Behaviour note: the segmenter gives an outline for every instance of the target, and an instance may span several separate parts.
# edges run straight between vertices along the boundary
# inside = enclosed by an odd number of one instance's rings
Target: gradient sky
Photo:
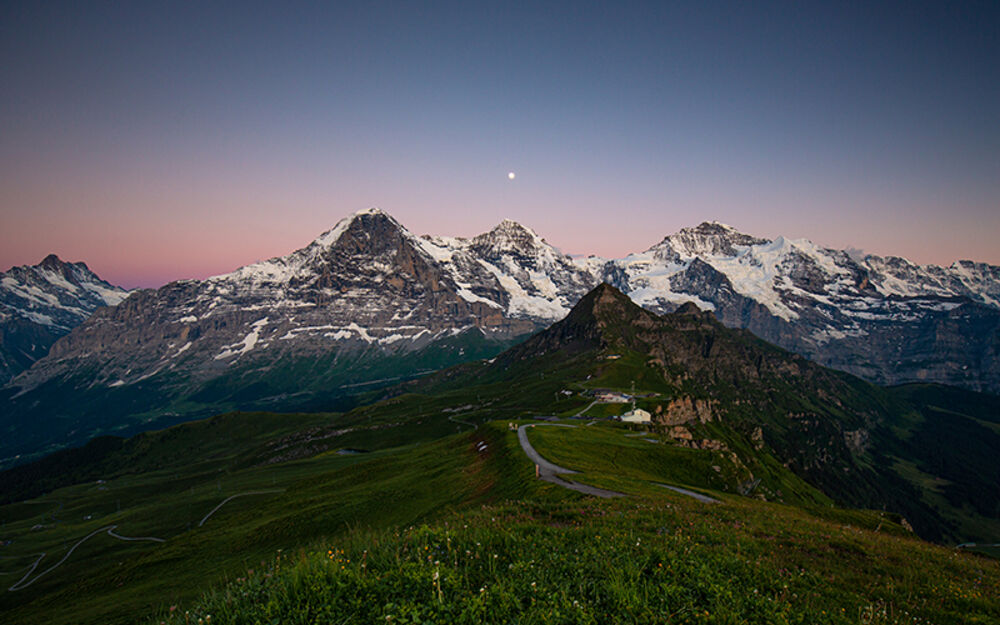
[[[0,7],[0,268],[37,262],[48,253],[86,262],[107,280],[128,286],[156,286],[182,277],[203,277],[300,248],[350,212],[380,206],[417,233],[474,236],[508,216],[530,226],[567,253],[618,256],[644,249],[680,228],[715,219],[760,236],[786,236],[944,265],[962,257],[1000,264],[1000,10],[998,2],[693,3],[432,3],[367,1],[359,3],[83,2],[5,2]]]

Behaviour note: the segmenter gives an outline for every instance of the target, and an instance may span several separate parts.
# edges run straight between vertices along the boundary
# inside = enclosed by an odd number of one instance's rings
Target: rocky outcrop
[[[702,399],[694,399],[690,397],[680,397],[664,405],[658,405],[655,410],[655,422],[668,426],[680,425],[695,421],[702,423],[711,422],[714,418],[713,401]]]

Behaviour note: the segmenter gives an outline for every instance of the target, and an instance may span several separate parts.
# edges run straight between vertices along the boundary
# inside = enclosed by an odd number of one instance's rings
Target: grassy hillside
[[[180,426],[153,436],[174,441],[175,460],[154,468],[60,488],[39,498],[0,507],[3,545],[0,573],[6,587],[38,578],[22,589],[0,594],[0,609],[5,623],[126,623],[163,606],[191,599],[206,587],[232,577],[280,549],[289,550],[360,527],[377,528],[396,527],[436,516],[449,509],[512,497],[528,496],[556,488],[518,479],[505,480],[506,474],[530,474],[528,460],[502,451],[504,437],[494,430],[454,435],[432,442],[363,453],[340,454],[333,451],[302,459],[274,462],[273,450],[296,437],[282,436],[262,443],[252,432],[261,415],[230,415],[223,419]],[[242,440],[206,436],[206,429],[239,430],[242,422],[250,433]],[[370,433],[355,431],[341,434],[339,450],[356,448]],[[164,541],[123,541],[103,530],[111,525],[119,536],[160,538]],[[496,440],[496,452],[479,453],[476,443]],[[208,448],[231,442],[212,451],[193,442],[199,439],[214,441]],[[434,427],[453,430],[457,425],[443,418]],[[316,432],[313,417],[307,417],[308,431]],[[184,452],[187,443],[195,444],[193,454]],[[205,517],[232,495],[239,495]],[[70,556],[50,573],[45,570]],[[420,439],[419,427],[409,432]],[[32,568],[40,553],[46,555]]]
[[[402,387],[433,396],[464,393],[485,399],[474,404],[483,418],[503,418],[518,413],[570,416],[587,407],[597,388],[639,393],[639,405],[653,413],[658,434],[687,438],[689,446],[719,449],[734,456],[745,471],[748,485],[757,482],[754,493],[775,501],[799,502],[803,484],[844,506],[885,509],[903,515],[922,537],[943,542],[1000,541],[1000,469],[994,459],[1000,451],[999,398],[935,385],[880,388],[844,373],[826,369],[741,331],[725,328],[710,314],[688,307],[661,317],[640,308],[606,284],[586,295],[565,319],[491,360],[454,368]],[[619,413],[621,405],[597,404],[585,412],[588,417]],[[791,469],[796,478],[790,481],[780,467]]]
[[[722,503],[705,504],[636,479],[611,475],[608,480],[631,495],[625,499],[597,500],[572,494],[556,501],[544,492],[535,497],[446,514],[435,523],[377,531],[360,530],[344,534],[305,552],[276,554],[190,605],[167,606],[156,618],[171,623],[339,623],[343,622],[458,623],[988,623],[1000,620],[1000,569],[996,562],[921,542],[883,513],[820,508],[806,509],[714,493]],[[556,447],[568,451],[582,442],[598,443],[627,432],[582,429],[540,428],[532,431],[533,442],[571,437],[547,448],[551,460],[577,468],[570,459],[588,454],[555,455]],[[657,470],[646,465],[643,453],[631,458],[618,454],[618,467],[641,477],[669,480],[669,469],[686,463],[666,462]]]
[[[54,378],[23,394],[14,388],[0,390],[4,410],[0,415],[0,468],[9,468],[73,446],[80,446],[99,436],[128,436],[233,410],[304,412],[346,411],[365,402],[365,396],[371,392],[454,364],[495,356],[517,340],[493,341],[477,330],[446,338],[414,351],[389,352],[377,347],[335,350],[306,356],[286,354],[236,364],[206,381],[201,373],[166,371],[136,383],[113,388],[93,382],[102,378],[100,366],[77,369],[70,375]]]
[[[683,622],[858,622],[859,614],[913,615],[928,622],[959,622],[958,613],[987,622],[996,618],[998,563],[919,541],[884,512],[834,509],[805,484],[798,507],[728,495],[743,476],[719,454],[648,440],[629,427],[576,422],[577,428],[534,428],[530,440],[549,459],[582,472],[571,478],[628,493],[628,499],[600,503],[534,478],[533,468],[503,421],[432,441],[359,454],[322,453],[310,458],[270,462],[274,441],[254,435],[254,426],[277,416],[233,414],[214,423],[188,424],[155,435],[176,441],[177,461],[156,469],[58,489],[39,499],[0,507],[5,537],[3,578],[8,586],[35,576],[64,557],[78,540],[113,524],[118,536],[163,538],[165,542],[119,540],[102,531],[85,541],[58,567],[21,590],[0,595],[4,623],[123,623],[150,618],[190,623],[211,614],[213,622],[340,622],[351,612],[357,621],[488,622],[542,622],[666,622],[669,614]],[[240,441],[195,463],[182,451],[212,428],[235,432],[242,421],[248,434]],[[722,500],[706,505],[657,486],[657,482],[690,486]],[[464,427],[439,412],[437,428]],[[31,575],[24,575],[40,552],[47,554]],[[437,570],[441,595],[431,579]]]

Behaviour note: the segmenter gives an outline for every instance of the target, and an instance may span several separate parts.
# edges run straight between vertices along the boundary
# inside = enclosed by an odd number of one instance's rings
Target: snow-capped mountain
[[[318,357],[337,351],[377,350],[388,355],[416,351],[442,339],[473,331],[480,337],[499,343],[534,330],[536,322],[504,314],[513,300],[490,269],[466,252],[467,241],[436,242],[413,235],[392,217],[375,208],[349,216],[301,250],[201,281],[187,280],[136,293],[124,305],[103,311],[54,347],[49,357],[14,382],[25,391],[40,382],[100,362],[100,370],[92,382],[111,387],[126,386],[164,373],[182,371],[201,380],[210,379],[235,366],[284,358]]]
[[[62,261],[55,255],[49,255],[35,266],[16,266],[5,272],[0,272],[0,383],[5,382],[46,354],[54,341],[82,323],[98,308],[117,305],[128,295],[128,291],[103,281],[83,263],[69,263]]]
[[[809,241],[778,238],[773,241],[750,236],[713,221],[671,235],[647,251],[614,261],[613,283],[643,307],[660,312],[672,311],[684,300],[713,311],[725,325],[749,329],[758,336],[824,364],[879,383],[930,381],[958,385],[977,390],[1000,390],[1000,267],[960,260],[949,267],[918,266],[900,258],[869,256],[857,261],[843,251],[824,248]]]

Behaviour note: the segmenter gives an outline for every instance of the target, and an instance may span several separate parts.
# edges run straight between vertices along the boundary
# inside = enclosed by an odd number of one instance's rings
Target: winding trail
[[[252,491],[236,494],[227,498],[220,503],[207,514],[203,518],[198,524],[198,527],[203,526],[206,521],[225,504],[236,498],[245,496],[267,494],[284,492],[286,489],[269,489],[271,490]]]
[[[579,472],[553,464],[548,461],[537,452],[530,443],[527,436],[527,428],[538,426],[569,427],[576,427],[571,425],[550,423],[544,424],[526,424],[518,427],[518,437],[521,447],[532,461],[537,465],[540,479],[585,494],[605,498],[622,497],[626,494],[564,480],[557,477],[558,474],[574,474]]]
[[[14,591],[21,590],[28,587],[63,564],[79,546],[95,535],[114,529],[117,525],[110,525],[95,530],[80,540],[69,549],[63,558],[47,569],[39,574],[29,581],[27,580],[40,562],[44,558],[46,554],[42,553],[25,576],[15,584],[8,588],[8,591]]]
[[[94,536],[103,532],[114,538],[125,541],[151,541],[163,543],[166,540],[153,537],[129,537],[121,536],[113,531],[118,525],[108,525],[95,530],[74,544],[60,560],[47,569],[28,581],[32,574],[47,554],[42,552],[21,579],[13,585],[8,588],[9,593],[20,590],[28,587],[63,564],[79,546]]]
[[[150,541],[162,543],[167,541],[164,539],[153,537],[128,537],[122,536],[114,532],[113,529],[109,529],[107,533],[112,537],[124,541]]]
[[[47,553],[43,552],[37,555],[39,556],[20,580],[10,587],[8,589],[9,592],[13,592],[33,583],[34,580],[23,586],[22,585],[32,574],[46,554]]]
[[[566,427],[570,428],[577,427],[573,425],[553,423],[543,423],[541,424],[525,424],[518,427],[518,439],[522,448],[531,460],[537,465],[540,479],[583,493],[605,498],[627,496],[623,493],[602,489],[558,478],[557,474],[573,474],[579,472],[553,464],[541,456],[533,447],[527,439],[527,428],[538,426]],[[719,500],[684,488],[655,482],[649,482],[656,485],[693,498],[704,503],[719,503]],[[644,433],[639,436],[644,436],[649,433]]]
[[[655,483],[656,485],[691,497],[704,503],[719,503],[719,500],[713,498],[687,489],[660,483]]]

